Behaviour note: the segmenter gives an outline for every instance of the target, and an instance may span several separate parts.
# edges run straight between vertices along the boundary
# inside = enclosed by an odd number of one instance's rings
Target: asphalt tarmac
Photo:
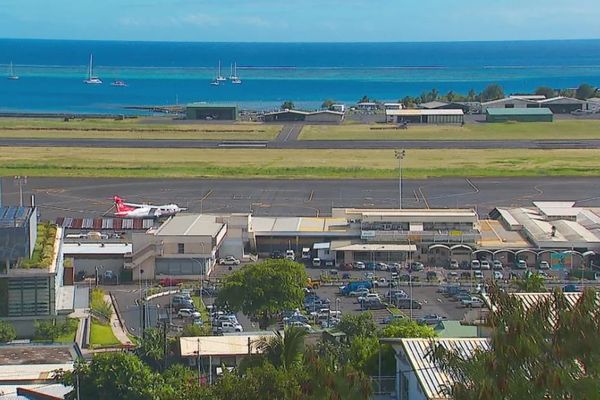
[[[29,204],[30,195],[34,194],[43,220],[53,220],[60,216],[87,217],[109,216],[112,212],[112,196],[118,195],[130,202],[144,202],[159,205],[173,202],[194,212],[214,213],[251,212],[260,216],[329,216],[333,207],[395,208],[399,206],[398,180],[309,180],[143,179],[29,178],[23,186],[24,203]],[[496,206],[530,206],[533,201],[573,201],[579,206],[600,207],[600,177],[553,177],[511,178],[435,178],[420,180],[403,180],[402,185],[402,208],[440,208],[471,207],[476,209],[480,216],[484,216]],[[19,204],[19,188],[12,177],[3,177],[2,182],[2,204]]]
[[[595,139],[585,140],[443,140],[436,141],[428,140],[406,140],[398,141],[372,140],[349,141],[339,140],[294,140],[299,132],[284,129],[280,135],[273,141],[240,141],[232,140],[228,141],[208,140],[146,140],[122,139],[0,139],[0,147],[86,147],[109,148],[227,148],[262,147],[280,149],[386,149],[395,148],[418,149],[445,149],[449,148],[470,149],[587,149],[600,148],[600,140]]]

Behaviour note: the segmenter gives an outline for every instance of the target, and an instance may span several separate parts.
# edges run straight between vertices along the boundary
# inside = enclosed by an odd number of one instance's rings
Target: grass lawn
[[[68,318],[66,321],[66,332],[62,335],[53,340],[57,343],[71,343],[75,341],[75,336],[78,326],[79,320],[74,318]]]
[[[392,150],[371,150],[245,149],[145,149],[60,148],[12,147],[0,152],[0,175],[9,176],[19,175],[57,177],[144,177],[161,178],[174,177],[243,178],[371,178],[394,179],[398,176],[397,163]],[[469,149],[423,150],[408,150],[403,163],[403,176],[407,178],[498,176],[598,176],[600,169],[600,149],[533,150],[529,149]]]
[[[205,323],[210,322],[210,318],[207,310],[204,303],[201,300],[200,296],[192,296],[192,300],[198,311],[201,313],[202,319]]]
[[[471,123],[464,126],[446,125],[410,125],[408,129],[396,129],[393,124],[356,125],[308,125],[304,127],[300,135],[300,140],[507,140],[596,139],[600,138],[600,120],[559,120],[551,123]]]
[[[63,139],[131,139],[150,140],[173,139],[188,140],[192,139],[209,140],[272,140],[281,129],[281,125],[268,125],[256,123],[208,124],[201,123],[195,124],[151,124],[135,119],[129,119],[121,121],[107,120],[74,120],[67,122],[57,119],[0,118],[0,138]]]
[[[120,343],[113,333],[110,324],[104,325],[93,318],[92,319],[90,339],[90,346],[95,347],[110,346],[119,345]]]

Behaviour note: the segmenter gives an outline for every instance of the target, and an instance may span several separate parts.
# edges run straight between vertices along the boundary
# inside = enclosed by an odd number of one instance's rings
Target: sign
[[[561,252],[553,253],[555,252],[551,253],[551,269],[554,270],[561,271],[565,269],[565,258],[569,255],[563,252]]]
[[[370,239],[375,238],[376,234],[376,232],[374,231],[361,231],[361,239]]]
[[[449,235],[452,236],[462,236],[463,234],[463,232],[458,230],[453,230],[449,232]]]

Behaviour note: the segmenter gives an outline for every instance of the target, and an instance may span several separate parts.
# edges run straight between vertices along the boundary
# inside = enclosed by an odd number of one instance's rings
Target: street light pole
[[[395,150],[395,158],[398,159],[399,165],[398,163],[399,169],[399,179],[398,183],[399,193],[399,209],[402,209],[402,161],[404,158],[406,153],[404,149],[400,150]]]

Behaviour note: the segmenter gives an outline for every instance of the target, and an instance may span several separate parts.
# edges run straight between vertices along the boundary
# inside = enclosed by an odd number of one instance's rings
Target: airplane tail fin
[[[135,209],[124,204],[123,199],[118,196],[115,195],[113,199],[114,199],[114,203],[116,207],[117,212],[122,212],[131,211]]]

